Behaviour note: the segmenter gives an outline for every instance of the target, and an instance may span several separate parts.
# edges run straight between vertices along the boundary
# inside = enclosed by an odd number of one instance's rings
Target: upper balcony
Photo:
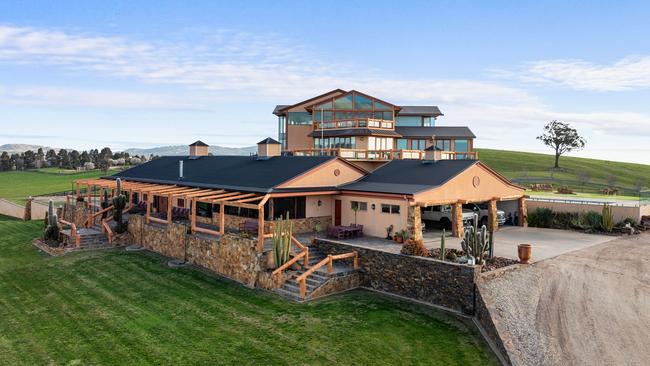
[[[348,119],[328,121],[318,122],[314,121],[314,130],[325,129],[323,130],[332,129],[357,128],[367,128],[380,129],[393,130],[395,126],[394,121],[390,120],[377,119],[371,118],[362,118],[358,119]]]
[[[294,156],[338,156],[349,160],[370,161],[387,161],[397,159],[402,159],[423,160],[425,157],[425,151],[421,150],[373,150],[363,149],[341,148],[332,148],[328,149],[310,149],[292,150]],[[469,152],[440,151],[440,160],[478,160],[478,151]]]

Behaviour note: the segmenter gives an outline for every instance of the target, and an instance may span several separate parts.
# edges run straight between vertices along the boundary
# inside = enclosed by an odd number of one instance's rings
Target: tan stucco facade
[[[330,187],[352,182],[364,176],[365,172],[341,159],[334,159],[313,169],[308,172],[278,186],[277,188],[293,188],[316,187]]]
[[[415,194],[414,199],[418,204],[431,205],[436,205],[453,203],[458,201],[475,202],[482,202],[489,201],[495,198],[500,199],[515,199],[524,196],[525,189],[512,184],[505,179],[485,166],[481,162],[473,165],[446,183],[436,188]]]
[[[408,202],[406,199],[391,198],[386,198],[378,196],[370,196],[350,194],[343,194],[332,197],[341,201],[341,225],[349,225],[355,223],[355,214],[351,207],[351,201],[367,202],[367,211],[358,211],[356,217],[356,223],[364,226],[364,235],[368,235],[378,237],[386,237],[386,227],[393,225],[393,233],[407,228]],[[383,204],[396,205],[400,206],[400,214],[382,213],[381,206]],[[374,204],[375,209],[372,208]]]
[[[329,216],[333,216],[333,200],[331,195],[320,195],[316,196],[306,196],[306,218],[316,217]]]

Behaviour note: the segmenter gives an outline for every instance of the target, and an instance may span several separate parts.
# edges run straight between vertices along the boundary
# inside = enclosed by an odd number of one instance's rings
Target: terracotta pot
[[[530,244],[519,244],[518,247],[518,256],[521,264],[528,264],[530,260],[532,257],[532,245]]]
[[[403,238],[400,236],[396,236],[395,239],[396,242],[401,244],[402,242],[403,244]]]

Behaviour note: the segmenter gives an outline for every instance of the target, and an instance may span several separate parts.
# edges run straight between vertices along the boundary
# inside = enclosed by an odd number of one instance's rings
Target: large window
[[[286,140],[286,120],[284,116],[279,116],[278,119],[279,142],[281,143],[282,150],[286,150],[287,143]]]
[[[341,148],[347,148],[352,149],[356,148],[355,137],[331,137],[327,138],[314,138],[314,148],[316,149]]]
[[[398,116],[396,122],[396,126],[422,126],[422,120],[421,116]]]
[[[400,150],[404,150],[408,149],[408,140],[406,139],[397,139],[397,149]]]
[[[457,152],[468,152],[469,150],[469,145],[468,140],[464,139],[460,140],[456,139],[458,140],[455,140],[455,149],[453,149]]]
[[[394,118],[393,111],[393,107],[387,104],[378,101],[374,98],[356,93],[352,93],[343,96],[332,98],[332,100],[316,105],[313,110],[313,120],[317,122],[323,122],[335,120],[338,121],[350,119],[365,119],[372,118],[392,121]]]
[[[410,149],[415,150],[424,150],[426,147],[426,139],[412,139],[410,145]]]
[[[393,150],[393,138],[379,137],[369,137],[368,140],[368,150]]]
[[[436,147],[441,150],[446,151],[451,151],[451,140],[436,140]]]
[[[306,112],[289,112],[288,115],[288,124],[291,125],[311,125],[312,123],[312,116],[310,113]]]
[[[274,218],[278,218],[282,215],[285,219],[288,213],[290,219],[301,219],[306,217],[306,199],[303,195],[303,197],[298,197],[276,198],[273,199],[273,212]]]

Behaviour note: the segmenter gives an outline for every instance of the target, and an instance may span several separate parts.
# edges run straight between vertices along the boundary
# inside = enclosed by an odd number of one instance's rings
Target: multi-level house
[[[432,147],[440,152],[441,159],[476,159],[476,154],[473,150],[473,141],[475,136],[467,126],[436,126],[436,119],[443,115],[437,106],[398,106],[354,90],[347,92],[339,88],[327,93],[290,105],[278,105],[273,112],[278,118],[279,139],[283,151],[289,154],[315,156],[339,156],[370,169],[392,159],[422,159],[426,148]]]

